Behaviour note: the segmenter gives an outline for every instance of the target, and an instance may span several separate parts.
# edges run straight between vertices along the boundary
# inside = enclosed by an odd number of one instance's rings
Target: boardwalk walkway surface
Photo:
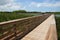
[[[57,40],[56,29],[56,27],[54,15],[48,14],[42,14],[44,15],[35,16],[26,18],[13,20],[5,22],[0,23],[0,40]],[[55,36],[54,37],[54,35],[55,35]]]
[[[32,31],[23,38],[20,40],[57,40],[56,27],[55,19],[54,15],[52,15],[49,17],[39,25]]]

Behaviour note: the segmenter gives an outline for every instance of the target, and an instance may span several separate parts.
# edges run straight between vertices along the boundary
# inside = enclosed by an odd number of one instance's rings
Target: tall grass
[[[6,21],[10,20],[23,18],[32,16],[34,15],[29,15],[25,14],[21,13],[23,14],[15,13],[0,13],[0,22]]]
[[[56,21],[57,27],[58,39],[59,40],[60,40],[60,17],[56,17]]]

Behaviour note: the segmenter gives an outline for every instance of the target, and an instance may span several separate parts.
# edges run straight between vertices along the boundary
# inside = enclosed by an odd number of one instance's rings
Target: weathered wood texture
[[[8,40],[6,39],[11,40],[18,40],[22,38],[31,31],[35,28],[46,19],[51,15],[49,14],[46,14],[39,16],[27,17],[29,18],[18,19],[10,21],[0,23],[0,40]]]
[[[55,18],[53,14],[50,16],[44,21],[39,25],[32,31],[24,37],[20,40],[57,40],[57,36],[56,27]]]

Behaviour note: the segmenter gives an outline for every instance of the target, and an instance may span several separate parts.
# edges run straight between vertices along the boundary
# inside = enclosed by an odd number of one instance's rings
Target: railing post
[[[16,30],[17,32],[16,26],[18,25],[14,24],[13,27],[14,27],[13,30],[15,38],[17,37],[17,35]]]

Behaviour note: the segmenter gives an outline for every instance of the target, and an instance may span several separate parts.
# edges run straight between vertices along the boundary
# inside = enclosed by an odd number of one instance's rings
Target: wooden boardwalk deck
[[[56,30],[56,26],[55,19],[54,15],[52,15],[49,17],[39,25],[32,31],[20,40],[57,40],[57,36],[56,32],[57,34]]]

